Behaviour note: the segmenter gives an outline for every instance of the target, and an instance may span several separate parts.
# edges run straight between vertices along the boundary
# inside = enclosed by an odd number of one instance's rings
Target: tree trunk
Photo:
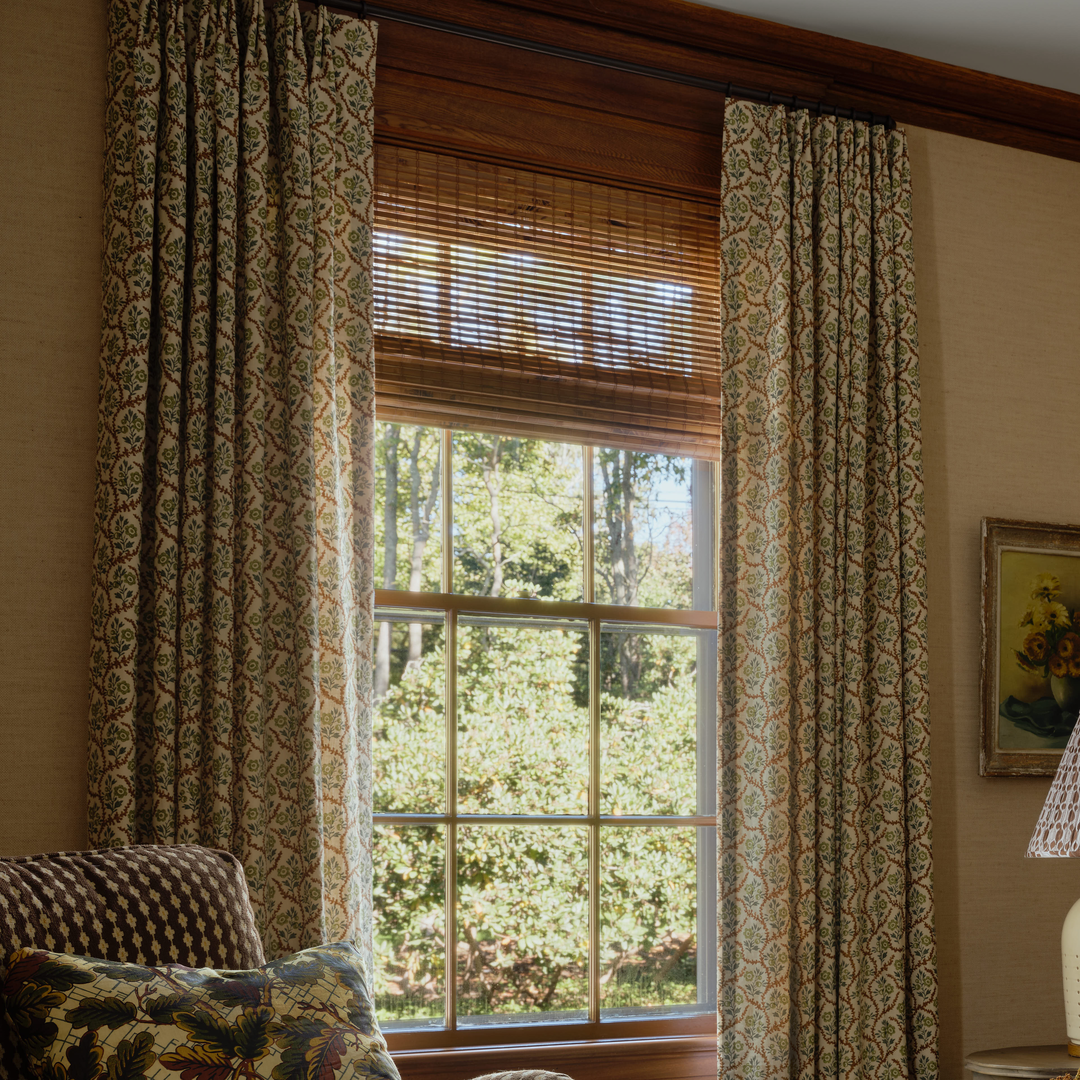
[[[483,481],[488,492],[490,501],[490,515],[492,523],[492,549],[493,565],[490,595],[494,597],[501,595],[503,584],[503,563],[501,541],[502,522],[501,517],[499,472],[501,437],[496,435],[493,442],[491,452],[483,466]]]
[[[636,504],[636,473],[633,450],[615,451],[614,459],[610,464],[601,456],[600,463],[604,487],[604,509],[610,544],[612,600],[622,606],[638,606],[639,570],[634,531],[634,515]],[[624,634],[617,637],[621,687],[624,697],[631,698],[640,676],[640,659],[636,635]]]
[[[621,453],[623,460],[623,474],[621,484],[623,531],[623,549],[621,555],[624,600],[619,601],[629,606],[637,606],[639,579],[639,570],[635,543],[634,520],[636,493],[635,486],[636,480],[632,451],[626,450]]]
[[[409,592],[419,592],[422,584],[423,557],[430,535],[431,521],[438,496],[441,474],[441,440],[432,474],[427,498],[421,502],[421,477],[419,460],[422,430],[417,428],[414,437],[410,457],[410,510],[413,540],[409,585]],[[409,623],[408,663],[419,662],[422,652],[422,623]]]
[[[398,450],[400,438],[400,425],[389,425],[384,438],[385,484],[384,515],[384,548],[383,589],[396,589],[398,486]],[[379,625],[374,678],[374,698],[377,703],[389,689],[391,625],[383,620]]]

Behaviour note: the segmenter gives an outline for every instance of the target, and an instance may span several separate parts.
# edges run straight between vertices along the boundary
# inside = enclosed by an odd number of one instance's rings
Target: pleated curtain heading
[[[109,17],[102,337],[94,549],[89,768],[89,829],[91,845],[195,842],[232,850],[244,864],[267,954],[280,955],[324,940],[352,939],[370,951],[370,722],[372,638],[373,389],[371,251],[373,24],[318,10],[300,14],[296,0],[110,0]]]
[[[911,220],[911,182],[904,132],[733,100],[726,105],[721,204],[723,326],[719,738],[720,1072],[733,1080],[929,1080],[937,1075],[937,987],[932,891],[925,540],[923,515],[918,358]]]

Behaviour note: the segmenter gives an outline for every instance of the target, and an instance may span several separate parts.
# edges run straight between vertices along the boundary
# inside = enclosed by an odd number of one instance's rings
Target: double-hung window
[[[718,415],[715,368],[717,287],[710,207],[382,145],[378,158],[376,233],[377,372],[377,581],[374,749],[376,996],[386,1031],[411,1031],[430,1044],[617,1033],[643,1021],[664,1020],[670,1032],[715,1009],[716,528]]]

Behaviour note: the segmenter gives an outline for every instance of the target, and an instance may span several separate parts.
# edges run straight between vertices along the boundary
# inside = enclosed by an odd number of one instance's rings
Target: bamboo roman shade
[[[572,440],[616,437],[623,445],[718,457],[720,429],[718,250],[715,207],[693,201],[380,144],[376,156],[376,390],[379,417],[520,432]]]

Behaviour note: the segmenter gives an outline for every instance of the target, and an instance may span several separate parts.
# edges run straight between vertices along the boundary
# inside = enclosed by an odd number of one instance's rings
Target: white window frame
[[[693,458],[693,574],[692,609],[638,608],[594,603],[594,536],[593,445],[614,446],[618,441],[601,438],[583,448],[583,514],[584,598],[581,602],[477,596],[453,592],[453,426],[441,428],[441,593],[376,589],[376,619],[407,623],[410,612],[445,619],[446,696],[443,704],[446,760],[443,814],[374,813],[374,824],[445,827],[445,929],[444,1016],[440,1022],[418,1021],[406,1027],[391,1022],[383,1026],[392,1050],[414,1050],[512,1043],[626,1038],[641,1035],[697,1035],[714,1031],[717,986],[716,889],[717,654],[716,650],[718,561],[719,463]],[[463,613],[493,616],[568,619],[587,623],[590,643],[589,806],[585,815],[507,815],[457,813],[456,641],[458,617]],[[527,1021],[496,1014],[490,1021],[458,1025],[456,964],[452,947],[457,938],[456,843],[459,824],[583,825],[589,836],[589,919],[588,1018],[584,1021],[551,1021],[542,1013],[528,1014]],[[600,628],[612,623],[668,626],[713,632],[699,638],[697,666],[697,814],[682,816],[620,816],[600,814]],[[645,1011],[631,1018],[601,1019],[599,968],[601,938],[600,883],[600,828],[604,825],[697,827],[697,899],[698,1006]],[[411,423],[395,412],[393,423]],[[413,422],[431,428],[430,418]]]

